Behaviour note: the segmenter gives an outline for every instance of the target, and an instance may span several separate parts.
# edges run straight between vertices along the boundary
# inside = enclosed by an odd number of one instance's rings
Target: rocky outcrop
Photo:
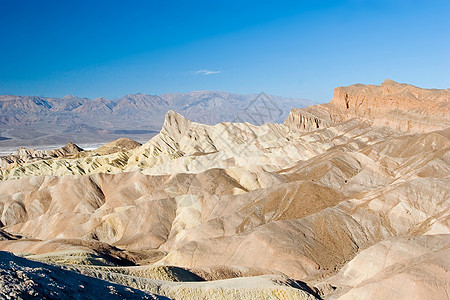
[[[326,104],[309,106],[303,109],[293,109],[284,123],[291,128],[302,132],[320,129],[354,118],[358,118],[376,126],[387,126],[401,132],[426,132],[443,129],[450,127],[450,89],[441,90],[433,89],[422,89],[411,85],[398,83],[388,79],[379,86],[357,84],[346,87],[340,87],[336,88],[331,102]]]
[[[0,251],[0,297],[4,299],[24,299],[37,298],[46,299],[50,298],[69,299],[78,299],[82,294],[85,299],[96,299],[100,296],[110,299],[167,299],[167,298],[125,286],[90,277],[74,272],[66,270],[56,266],[28,260],[20,257],[15,256],[11,253]]]
[[[423,89],[411,85],[398,83],[388,79],[379,86],[358,84],[345,87],[340,87],[335,89],[333,98],[330,103],[341,113],[347,118],[356,117],[372,120],[375,125],[386,125],[401,131],[422,132],[443,129],[450,126],[450,89],[443,90],[431,89]]]
[[[338,123],[343,120],[343,119],[331,113],[327,105],[316,105],[301,109],[292,109],[288,117],[283,123],[295,131],[306,132],[312,131],[329,127]]]

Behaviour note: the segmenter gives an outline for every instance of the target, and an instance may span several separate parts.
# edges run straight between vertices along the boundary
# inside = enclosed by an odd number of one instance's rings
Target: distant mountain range
[[[291,108],[301,108],[313,103],[308,100],[263,95],[242,95],[223,92],[207,91],[165,94],[161,96],[141,94],[130,94],[114,100],[110,100],[103,97],[92,99],[69,96],[60,98],[29,96],[18,96],[6,95],[0,96],[0,146],[24,146],[60,144],[64,144],[70,140],[79,143],[108,142],[124,135],[144,142],[160,130],[167,111],[173,110],[182,114],[193,121],[208,124],[213,124],[228,121],[243,121],[257,124],[266,122],[281,123],[288,115]]]

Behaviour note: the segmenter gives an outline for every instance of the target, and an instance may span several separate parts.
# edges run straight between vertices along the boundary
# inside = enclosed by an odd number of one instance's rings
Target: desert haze
[[[257,105],[247,98],[230,94],[173,94],[162,96],[131,95],[112,102],[103,98],[89,101],[74,97],[58,99],[0,96],[2,124],[25,126],[28,121],[43,126],[49,114],[57,123],[65,119],[54,116],[77,113],[81,130],[89,130],[88,119],[100,118],[105,127],[117,111],[128,110],[136,119],[120,120],[128,129],[144,120],[147,110],[165,117],[151,122],[163,124],[160,132],[143,144],[123,137],[89,152],[72,143],[53,150],[20,149],[13,154],[1,157],[0,180],[0,250],[9,252],[0,252],[0,296],[4,298],[33,297],[75,298],[80,293],[88,297],[168,299],[448,299],[450,284],[450,89],[426,89],[386,80],[380,86],[359,84],[336,88],[330,103],[292,109],[283,122],[276,120],[262,124],[227,122],[249,105]],[[28,112],[8,119],[11,110]],[[241,106],[223,100],[238,99]]]
[[[209,91],[198,91],[187,93],[175,93],[159,95],[131,94],[112,100],[101,97],[94,100],[72,96],[66,96],[61,98],[47,97],[3,95],[0,98],[0,152],[5,152],[9,149],[14,149],[19,147],[38,148],[49,145],[64,145],[69,141],[90,146],[110,142],[119,138],[125,137],[145,142],[158,133],[163,123],[165,113],[169,110],[175,110],[191,120],[207,124],[214,124],[226,121],[234,121],[239,115],[245,121],[256,123],[261,121],[250,116],[240,113],[250,106],[258,95],[243,95],[223,92]],[[277,102],[277,111],[264,121],[269,122],[282,122],[287,116],[292,107],[303,107],[313,103],[308,100],[271,96],[272,101]]]

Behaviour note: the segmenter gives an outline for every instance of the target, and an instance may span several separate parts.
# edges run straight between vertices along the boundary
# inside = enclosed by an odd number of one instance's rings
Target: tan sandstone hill
[[[101,155],[114,154],[112,153],[122,152],[134,149],[142,145],[142,144],[139,143],[133,140],[126,138],[121,138],[119,139],[111,142],[95,150],[95,152]]]

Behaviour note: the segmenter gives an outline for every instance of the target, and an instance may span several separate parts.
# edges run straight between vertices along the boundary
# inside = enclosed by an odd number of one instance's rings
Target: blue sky
[[[43,1],[0,0],[0,94],[51,96],[63,96],[68,94],[92,98],[103,96],[112,99],[126,94],[139,92],[154,94],[200,90],[216,90],[240,93],[255,93],[262,92],[283,96],[308,98],[320,102],[327,102],[331,99],[334,87],[356,83],[378,84],[387,78],[428,88],[450,88],[450,1],[280,1],[236,1],[232,0],[184,1],[96,1],[71,0]]]

